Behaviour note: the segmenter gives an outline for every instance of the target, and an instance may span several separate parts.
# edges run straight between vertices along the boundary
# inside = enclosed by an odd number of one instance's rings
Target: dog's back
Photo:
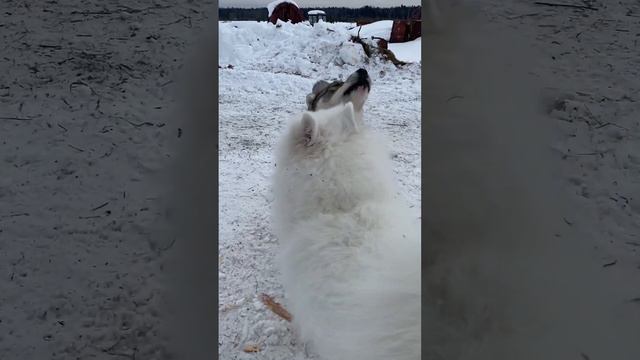
[[[420,235],[417,220],[413,221],[407,205],[397,197],[389,159],[378,139],[366,129],[357,127],[351,103],[314,113],[315,120],[295,122],[282,141],[275,180],[275,209],[282,249],[280,260],[289,305],[304,340],[310,341],[323,358],[335,360],[374,359],[396,359],[417,360],[420,355]],[[307,136],[307,127],[317,134]]]

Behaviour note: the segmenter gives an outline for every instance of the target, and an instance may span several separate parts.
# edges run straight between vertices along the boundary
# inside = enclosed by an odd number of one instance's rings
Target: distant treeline
[[[360,8],[332,7],[301,8],[305,18],[308,18],[307,11],[318,9],[326,12],[328,22],[354,22],[357,20],[364,20],[373,21],[389,19],[407,19],[418,6],[404,6],[385,8],[367,6]],[[266,21],[268,17],[268,12],[266,7],[260,8],[219,8],[219,20],[223,21],[242,20]]]

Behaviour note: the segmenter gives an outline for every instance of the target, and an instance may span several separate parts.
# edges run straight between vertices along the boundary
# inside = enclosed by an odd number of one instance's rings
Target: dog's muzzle
[[[351,84],[344,94],[347,95],[354,91],[360,87],[365,87],[368,93],[371,88],[371,80],[366,70],[361,68],[348,77],[346,83]]]

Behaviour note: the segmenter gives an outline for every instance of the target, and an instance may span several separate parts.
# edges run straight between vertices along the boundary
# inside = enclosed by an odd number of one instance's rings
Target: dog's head
[[[322,80],[313,85],[312,92],[306,96],[307,109],[310,111],[316,111],[331,108],[341,104],[345,104],[349,102],[353,103],[354,109],[357,113],[361,112],[368,95],[371,88],[371,79],[365,69],[359,69],[348,77],[346,81],[334,81],[330,83]]]

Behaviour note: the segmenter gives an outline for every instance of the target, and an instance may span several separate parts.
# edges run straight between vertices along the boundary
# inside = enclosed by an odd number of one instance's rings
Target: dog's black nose
[[[357,70],[357,73],[361,76],[368,76],[368,72],[365,69],[361,68]]]

